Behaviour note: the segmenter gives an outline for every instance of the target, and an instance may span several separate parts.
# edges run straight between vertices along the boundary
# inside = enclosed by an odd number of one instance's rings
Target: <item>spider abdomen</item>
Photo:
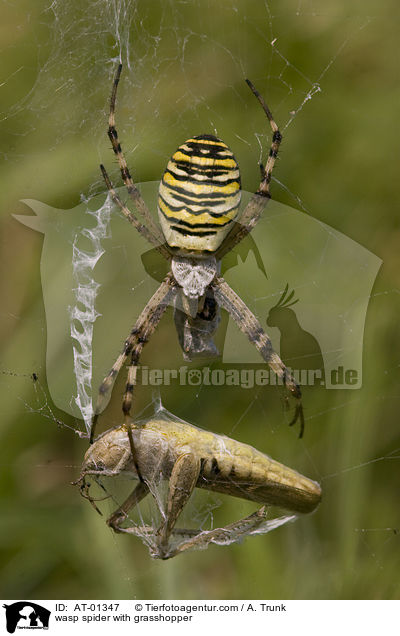
[[[178,148],[169,161],[160,184],[158,202],[158,212],[163,232],[169,246],[196,253],[215,251],[231,228],[239,210],[241,193],[239,168],[234,156],[226,144],[212,135],[201,135],[187,141]]]

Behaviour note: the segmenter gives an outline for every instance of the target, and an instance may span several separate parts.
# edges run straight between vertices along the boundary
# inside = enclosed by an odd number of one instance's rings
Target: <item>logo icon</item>
[[[5,604],[3,606],[6,611],[6,623],[7,631],[12,634],[17,629],[48,629],[49,621],[51,612],[47,609],[35,603],[28,601],[20,601],[9,605]]]

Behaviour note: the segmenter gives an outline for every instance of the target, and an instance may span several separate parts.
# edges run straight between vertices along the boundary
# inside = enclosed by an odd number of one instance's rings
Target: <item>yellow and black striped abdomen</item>
[[[216,250],[230,229],[238,213],[241,195],[239,167],[232,153],[226,144],[212,135],[201,135],[187,141],[179,147],[169,161],[160,184],[158,202],[158,210],[161,226],[168,245],[193,252],[212,252]]]

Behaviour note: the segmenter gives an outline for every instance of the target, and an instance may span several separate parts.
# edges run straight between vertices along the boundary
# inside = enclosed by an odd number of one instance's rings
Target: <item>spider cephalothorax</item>
[[[111,388],[118,373],[129,356],[130,362],[122,409],[126,418],[130,416],[136,367],[145,344],[151,337],[168,305],[172,303],[175,307],[175,320],[180,344],[187,360],[199,355],[213,356],[218,353],[212,339],[219,322],[219,307],[224,308],[259,351],[263,359],[277,375],[297,402],[292,424],[300,419],[300,437],[303,432],[304,422],[301,400],[301,392],[292,375],[272,348],[271,341],[252,312],[220,275],[219,262],[227,253],[249,234],[258,221],[270,197],[269,186],[272,172],[282,138],[268,106],[250,81],[245,80],[261,105],[273,132],[271,148],[265,167],[261,165],[261,182],[257,190],[239,217],[240,191],[240,176],[237,162],[226,144],[212,135],[202,135],[190,138],[176,150],[169,161],[159,188],[158,211],[161,228],[154,220],[132,179],[115,128],[115,102],[122,66],[120,64],[115,77],[111,97],[108,134],[120,167],[122,177],[140,219],[126,207],[115,190],[105,169],[101,166],[102,173],[112,198],[130,222],[164,258],[171,262],[171,269],[142,312],[125,342],[123,350],[101,385],[94,415],[91,436],[93,442],[96,419],[104,406],[104,397]]]

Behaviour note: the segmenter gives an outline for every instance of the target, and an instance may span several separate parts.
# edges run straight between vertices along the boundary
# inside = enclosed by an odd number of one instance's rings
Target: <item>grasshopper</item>
[[[205,548],[211,543],[227,545],[249,534],[261,534],[295,517],[285,517],[266,521],[266,507],[271,504],[295,513],[311,513],[318,505],[321,498],[321,489],[318,483],[289,468],[250,446],[225,436],[206,431],[185,422],[160,409],[155,415],[148,419],[137,421],[132,420],[105,432],[90,446],[85,455],[80,476],[76,483],[80,485],[82,494],[97,508],[89,494],[89,485],[85,480],[88,475],[110,477],[123,476],[140,481],[122,504],[107,520],[107,524],[117,533],[126,533],[150,539],[155,536],[151,551],[154,558],[168,559],[191,548]],[[249,516],[224,527],[207,531],[178,529],[174,526],[195,487],[230,495],[263,504],[261,508]],[[155,531],[152,526],[139,526],[123,527],[130,511],[150,492],[160,507],[162,518],[160,527]],[[165,511],[159,503],[156,487],[163,480],[169,481]]]

